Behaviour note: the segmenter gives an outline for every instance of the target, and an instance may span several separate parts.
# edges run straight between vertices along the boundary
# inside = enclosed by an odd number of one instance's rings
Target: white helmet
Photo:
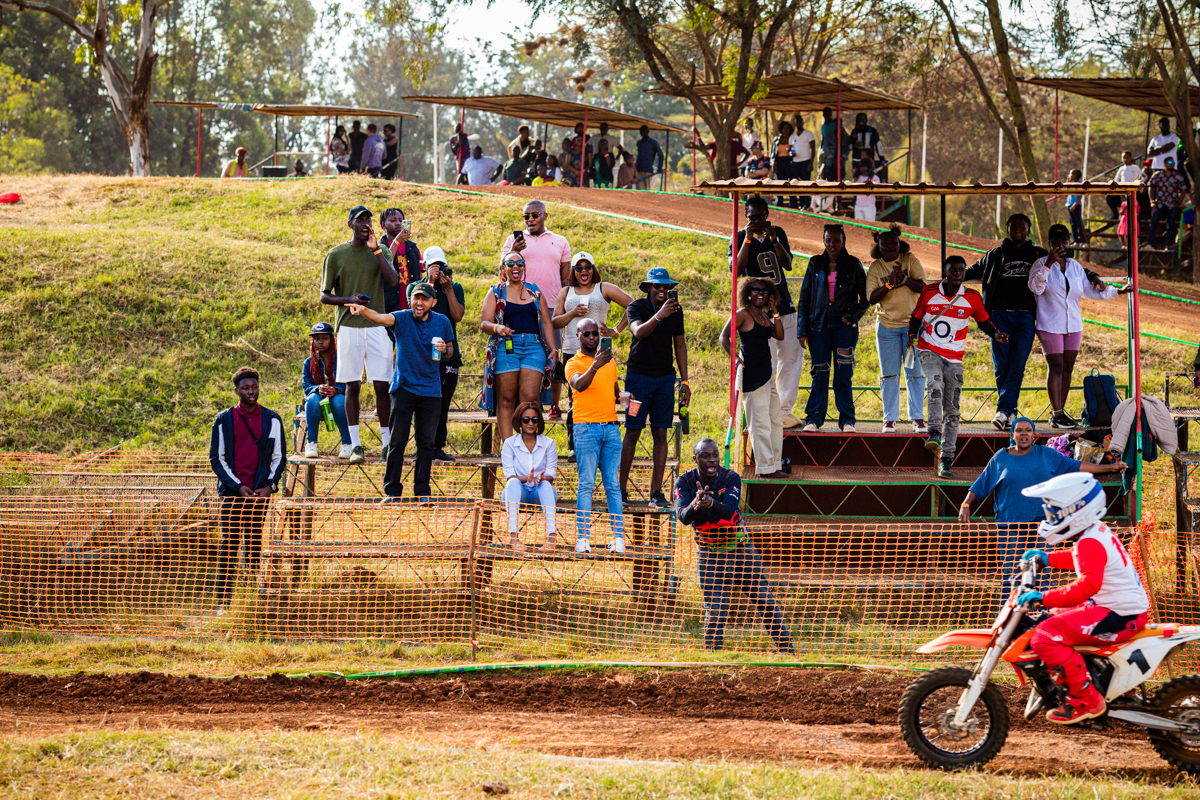
[[[1107,508],[1107,500],[1102,487],[1090,473],[1077,472],[1061,475],[1022,490],[1023,496],[1041,498],[1046,519],[1039,524],[1038,531],[1048,545],[1054,545],[1082,533],[1100,521]]]

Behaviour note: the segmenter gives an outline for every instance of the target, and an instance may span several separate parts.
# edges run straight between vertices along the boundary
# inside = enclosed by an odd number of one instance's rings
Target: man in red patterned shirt
[[[926,419],[929,432],[925,447],[931,451],[941,450],[936,474],[942,478],[950,478],[960,418],[960,398],[963,381],[962,363],[969,319],[974,319],[981,331],[1002,344],[1008,344],[1008,335],[1000,331],[990,322],[979,293],[962,285],[966,271],[965,259],[953,254],[947,258],[943,266],[941,282],[927,284],[921,293],[909,323],[909,347],[915,344],[926,378]]]

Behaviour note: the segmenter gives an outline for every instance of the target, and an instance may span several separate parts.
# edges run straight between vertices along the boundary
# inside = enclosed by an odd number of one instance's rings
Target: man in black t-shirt
[[[677,285],[664,267],[656,267],[649,270],[640,288],[647,295],[630,303],[627,313],[633,338],[626,367],[625,390],[631,394],[630,409],[626,415],[620,470],[620,480],[623,504],[628,504],[628,478],[637,443],[648,417],[653,440],[653,461],[650,504],[663,510],[671,507],[661,489],[667,454],[667,432],[674,426],[676,362],[681,380],[679,399],[684,406],[690,402],[691,393],[689,384],[683,313],[676,297],[669,294]]]
[[[787,285],[786,272],[791,270],[792,258],[786,231],[768,222],[769,206],[763,197],[755,195],[748,198],[745,203],[748,222],[745,228],[737,232],[737,275],[742,276],[761,277],[773,280],[778,290],[777,312],[781,315],[784,328],[784,338],[781,342],[771,338],[770,346],[777,392],[779,396],[784,428],[799,426],[801,422],[791,411],[798,398],[805,351],[800,345],[796,334],[797,313]]]
[[[995,378],[998,394],[996,414],[992,422],[997,429],[1006,431],[1018,414],[1018,403],[1027,361],[1035,339],[1036,298],[1028,286],[1028,275],[1034,261],[1047,255],[1047,251],[1028,240],[1033,225],[1026,215],[1017,212],[1007,219],[1008,237],[997,247],[989,251],[966,270],[965,281],[982,281],[983,306],[998,331],[1008,334],[1008,343],[1002,343],[993,338],[991,343]]]
[[[361,130],[361,122],[356,120],[352,124],[352,130],[348,135],[350,150],[350,157],[349,166],[351,172],[356,172],[360,169],[364,144],[369,135]]]

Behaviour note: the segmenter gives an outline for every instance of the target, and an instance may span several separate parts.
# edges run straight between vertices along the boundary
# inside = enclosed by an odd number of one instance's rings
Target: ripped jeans
[[[859,333],[858,326],[845,324],[834,310],[830,309],[823,330],[810,330],[808,339],[810,360],[811,388],[805,408],[805,423],[811,422],[820,427],[826,420],[829,399],[830,365],[833,364],[833,391],[839,416],[838,427],[855,424],[856,420],[852,384],[854,368],[854,353]]]

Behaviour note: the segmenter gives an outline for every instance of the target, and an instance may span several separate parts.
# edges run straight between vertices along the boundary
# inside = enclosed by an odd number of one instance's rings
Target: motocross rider
[[[1149,600],[1126,549],[1112,530],[1100,521],[1106,510],[1106,498],[1101,486],[1089,473],[1067,473],[1023,490],[1024,496],[1041,498],[1046,517],[1037,530],[1049,546],[1078,537],[1070,550],[1027,550],[1024,559],[1036,559],[1041,566],[1057,569],[1075,568],[1078,578],[1068,585],[1047,591],[1027,591],[1018,598],[1018,603],[1027,607],[1036,602],[1054,610],[1052,616],[1037,624],[1029,645],[1048,667],[1063,674],[1068,693],[1064,706],[1047,712],[1049,722],[1067,725],[1098,717],[1106,712],[1105,699],[1091,682],[1083,658],[1073,647],[1081,645],[1099,646],[1127,641],[1146,626]]]

